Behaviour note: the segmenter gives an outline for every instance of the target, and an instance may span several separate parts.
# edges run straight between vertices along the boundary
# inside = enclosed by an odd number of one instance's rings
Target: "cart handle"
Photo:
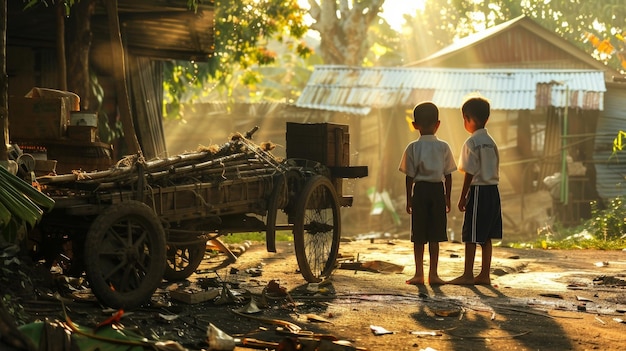
[[[257,131],[258,131],[259,127],[257,126],[255,126],[245,134],[245,139],[252,139],[252,135]]]

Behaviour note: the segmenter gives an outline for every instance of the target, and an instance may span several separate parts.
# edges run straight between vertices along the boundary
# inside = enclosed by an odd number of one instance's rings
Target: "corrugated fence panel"
[[[611,89],[606,94],[606,107],[604,112],[598,121],[596,133],[595,144],[594,161],[596,169],[596,187],[599,194],[603,199],[611,199],[620,196],[626,196],[626,149],[613,153],[613,143],[620,131],[626,131],[626,89],[623,88],[619,89]],[[626,144],[626,136],[621,140]]]

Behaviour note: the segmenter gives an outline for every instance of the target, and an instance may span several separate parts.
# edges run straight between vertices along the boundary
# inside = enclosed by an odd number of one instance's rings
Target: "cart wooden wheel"
[[[204,242],[185,245],[179,245],[171,243],[167,243],[167,263],[164,275],[164,278],[170,281],[180,281],[185,279],[195,272],[203,260],[206,249],[206,243]]]
[[[319,282],[324,277],[329,276],[334,268],[338,254],[341,230],[340,225],[340,214],[338,198],[334,187],[327,177],[318,175],[311,178],[305,185],[299,197],[293,231],[296,256],[302,276],[309,282]]]
[[[164,230],[159,219],[151,208],[139,201],[129,201],[107,207],[93,222],[86,237],[85,248],[85,267],[88,281],[95,296],[105,305],[115,308],[131,309],[149,301],[152,295],[160,284],[164,274],[166,261],[166,243]]]
[[[286,177],[283,173],[275,178],[274,187],[268,201],[266,221],[266,250],[269,252],[276,252],[276,222],[279,208],[282,208],[287,200],[287,186]]]

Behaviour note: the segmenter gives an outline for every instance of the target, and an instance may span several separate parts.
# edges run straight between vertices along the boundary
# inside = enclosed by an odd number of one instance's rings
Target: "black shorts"
[[[444,184],[440,182],[435,183],[434,182],[416,182],[413,187],[411,225],[411,241],[420,244],[425,244],[429,242],[440,242],[447,241],[447,219]]]
[[[462,230],[462,236],[463,242],[477,243],[481,244],[486,242],[491,239],[502,239],[502,220],[500,196],[497,185],[475,185],[470,187],[469,197],[464,217],[464,222]]]

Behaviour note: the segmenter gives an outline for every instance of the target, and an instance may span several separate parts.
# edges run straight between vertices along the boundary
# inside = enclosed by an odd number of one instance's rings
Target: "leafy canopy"
[[[213,89],[220,89],[228,96],[232,96],[232,89],[239,80],[243,85],[259,83],[261,79],[258,73],[253,71],[250,67],[267,65],[275,63],[277,53],[269,48],[272,41],[286,43],[291,51],[302,57],[306,57],[313,52],[301,39],[309,29],[304,20],[306,12],[298,4],[297,0],[217,0],[212,2],[215,7],[215,54],[204,62],[193,62],[173,61],[166,63],[164,87],[169,108],[163,115],[179,115],[182,101],[197,99],[199,91],[207,92]],[[188,7],[196,10],[200,0],[188,0]]]

